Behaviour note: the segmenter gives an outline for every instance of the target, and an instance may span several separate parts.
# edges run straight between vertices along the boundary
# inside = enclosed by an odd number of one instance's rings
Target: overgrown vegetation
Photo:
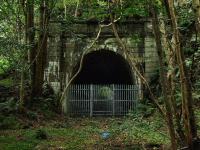
[[[165,129],[165,127],[159,115],[154,115],[156,116],[145,119],[141,117],[119,118],[75,118],[70,118],[67,120],[52,120],[47,122],[43,122],[38,129],[37,124],[36,124],[29,129],[7,130],[8,131],[0,130],[1,148],[6,149],[4,150],[11,149],[38,149],[50,147],[54,149],[59,149],[57,148],[66,149],[89,149],[102,148],[107,147],[107,149],[113,148],[130,147],[136,147],[140,148],[147,143],[154,145],[163,145],[164,142],[166,146],[169,142],[169,138]],[[104,140],[102,137],[102,133],[105,131],[109,132],[110,134],[109,138]]]
[[[33,0],[2,0],[0,7],[0,130],[0,149],[45,149],[50,146],[53,149],[95,149],[107,147],[108,149],[115,148],[136,148],[156,146],[163,146],[175,150],[182,147],[190,149],[198,149],[200,144],[199,139],[200,113],[198,110],[200,106],[200,29],[200,4],[199,0],[165,0],[157,0],[153,1],[147,0],[65,0],[53,1],[43,0],[39,1]],[[131,66],[135,72],[146,92],[138,108],[137,112],[130,113],[129,117],[123,118],[67,118],[61,117],[62,109],[62,101],[70,84],[73,80],[76,74],[70,78],[68,83],[62,87],[61,93],[55,94],[52,88],[44,82],[45,71],[48,49],[48,39],[49,25],[50,21],[54,21],[65,22],[65,27],[61,27],[60,31],[67,30],[76,38],[81,39],[81,35],[73,35],[72,26],[75,21],[94,21],[98,22],[100,29],[98,34],[90,48],[99,40],[99,36],[103,27],[110,26],[112,32]],[[130,50],[123,42],[118,32],[116,25],[117,21],[133,19],[138,20],[142,18],[151,20],[158,56],[158,72],[154,79],[150,84],[146,79],[134,56],[129,54]],[[105,99],[111,97],[112,91],[107,87],[103,87],[98,95]],[[137,43],[141,42],[137,35],[133,35],[132,43]],[[105,140],[101,137],[101,132],[108,132],[109,138]],[[83,53],[81,57],[83,59],[86,53]],[[79,70],[81,70],[81,64]]]

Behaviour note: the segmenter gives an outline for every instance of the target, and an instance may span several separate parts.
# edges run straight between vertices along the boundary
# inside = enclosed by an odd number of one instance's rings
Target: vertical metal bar
[[[84,114],[85,113],[84,104],[83,91],[83,85],[81,83],[81,89],[80,87],[81,91],[81,113]]]
[[[126,87],[126,104],[125,109],[126,107],[125,113],[127,114],[129,111],[129,89],[127,84]]]
[[[132,88],[131,92],[132,90],[132,98],[133,108],[131,109],[135,110],[135,104],[134,91],[134,85],[132,85],[131,90]]]
[[[87,83],[87,102],[88,100],[87,104],[88,110],[88,115],[90,115],[90,87]]]
[[[82,108],[84,112],[84,115],[86,111],[85,106],[84,93],[84,84],[82,84]]]
[[[134,104],[133,91],[133,85],[130,85],[130,93],[131,99],[130,97],[131,105],[131,110],[135,109],[134,108]]]
[[[119,95],[118,104],[119,110],[118,108],[118,113],[120,116],[120,111],[121,105],[120,107],[121,94],[120,85],[118,85],[118,89]]]
[[[133,103],[132,98],[131,89],[131,85],[129,85],[129,110],[132,111],[132,101]]]
[[[114,99],[115,93],[115,87],[113,83],[112,88],[112,92],[113,90],[111,99],[112,101],[112,114],[114,117],[115,113],[115,97]]]
[[[135,99],[136,101],[135,96],[135,83],[132,88],[133,88],[133,96],[134,108],[133,108],[135,111]]]
[[[88,113],[88,108],[87,95],[87,85],[84,84],[84,95],[85,99],[84,97],[85,101],[85,105],[86,113]]]
[[[128,101],[127,102],[128,106],[126,107],[128,107],[128,111],[131,111],[131,88],[130,87],[132,86],[128,85]]]
[[[77,111],[76,106],[77,108],[76,99],[76,95],[77,97],[76,92],[76,85],[73,85],[74,96],[73,97],[73,104],[74,106],[72,112],[73,110],[73,114],[76,114],[76,109]],[[74,109],[75,109],[75,110],[74,111]]]
[[[121,115],[121,110],[122,104],[121,106],[121,101],[123,98],[122,99],[122,94],[121,83],[119,86],[120,98],[119,103],[118,101],[119,105],[119,115]]]
[[[78,109],[79,111],[78,107],[79,109],[79,98],[78,89],[78,85],[75,86],[76,96],[76,106],[77,106],[76,110],[76,114],[78,114]]]
[[[91,83],[90,88],[90,117],[94,116],[93,115],[93,85]]]
[[[123,89],[124,95],[123,108],[123,116],[125,114],[126,108],[126,85],[122,85],[124,86]]]
[[[79,114],[81,114],[81,116],[83,112],[82,107],[82,88],[81,90],[82,86],[83,85],[79,84],[79,92],[80,96],[79,105],[80,103],[79,110]]]
[[[71,103],[72,107],[70,108],[71,114],[74,114],[74,109],[73,111],[74,107],[74,97],[75,93],[74,88],[74,84],[72,87],[72,92]]]
[[[76,88],[77,94],[77,106],[78,104],[77,114],[79,114],[80,104],[80,96],[79,89],[79,85],[75,85],[78,87]]]
[[[79,87],[80,97],[80,109],[79,113],[82,115],[84,112],[82,105],[83,104],[82,93],[82,85],[80,83]]]
[[[83,101],[82,108],[83,106],[82,110],[83,109],[84,116],[85,114],[86,109],[85,111],[85,106],[84,93],[84,84],[80,85],[83,87],[81,87],[82,91],[81,89],[82,95],[82,103]]]
[[[137,103],[139,99],[138,95],[139,97],[138,93],[139,95],[138,91],[138,87],[136,83],[135,88],[135,92],[136,90],[135,94],[136,92],[135,105],[135,110],[137,110]]]
[[[125,101],[124,92],[124,85],[122,85],[122,89],[123,97],[123,101],[121,101],[122,105],[122,109],[121,113],[123,116],[124,106],[124,99]]]
[[[72,110],[73,106],[73,100],[72,102],[74,94],[73,87],[73,85],[71,85],[70,95],[69,102],[69,113],[70,115],[74,112]]]
[[[126,83],[125,88],[125,94],[126,98],[125,105],[125,114],[127,114],[129,109],[128,108],[128,85]]]
[[[76,96],[77,108],[76,110],[78,115],[79,112],[79,98],[80,100],[79,93],[79,87],[80,86],[76,85]]]
[[[71,97],[70,99],[71,95],[71,87],[69,85],[69,90],[67,96],[67,100],[68,104],[66,102],[66,105],[67,109],[69,115],[70,113],[68,105],[71,103],[70,102]]]
[[[75,100],[75,89],[74,91],[75,86],[74,88],[75,85],[73,85],[72,88],[73,93],[72,100],[72,105],[73,107],[71,109],[72,114],[74,114],[74,110],[75,111],[74,109],[75,105],[74,102],[75,104],[74,98]]]
[[[84,93],[85,105],[86,115],[88,111],[87,104],[87,96],[86,85],[84,83]]]
[[[82,99],[81,88],[81,84],[78,85],[79,89],[78,91],[79,97],[79,113],[81,116],[82,112]]]
[[[85,83],[83,86],[84,92],[84,98],[85,106],[84,107],[86,115],[87,113],[87,106],[86,93],[86,89],[85,85],[86,87]]]

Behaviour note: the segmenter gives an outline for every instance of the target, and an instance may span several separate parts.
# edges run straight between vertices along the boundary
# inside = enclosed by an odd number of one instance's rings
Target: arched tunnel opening
[[[76,115],[91,115],[89,116],[102,115],[104,116],[109,115],[125,115],[131,110],[135,109],[136,103],[137,90],[135,87],[133,75],[129,63],[119,54],[112,51],[106,50],[98,50],[87,54],[83,60],[82,68],[80,72],[76,77],[73,82],[69,91],[69,103],[70,101],[69,109],[71,114]],[[73,73],[75,74],[79,68],[79,63],[74,69]]]
[[[75,79],[74,78],[73,84],[134,84],[134,80],[129,63],[119,54],[116,53],[108,50],[100,50],[98,51],[94,51],[86,55],[83,61],[82,68],[80,72]],[[75,74],[79,67],[79,63],[74,69],[73,73]]]

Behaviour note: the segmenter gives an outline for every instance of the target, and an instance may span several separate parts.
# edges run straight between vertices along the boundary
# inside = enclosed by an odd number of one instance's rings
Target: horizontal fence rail
[[[125,115],[132,111],[136,111],[139,97],[139,90],[137,85],[118,85],[114,84],[110,85],[88,85],[78,84],[76,85],[72,85],[69,87],[68,98],[68,106],[69,114],[73,116],[75,115],[84,116],[120,116]]]

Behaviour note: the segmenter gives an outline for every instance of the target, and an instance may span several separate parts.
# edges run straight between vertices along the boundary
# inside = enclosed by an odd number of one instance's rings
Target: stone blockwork
[[[60,92],[68,81],[72,77],[74,72],[74,68],[80,61],[80,59],[84,51],[86,51],[98,34],[99,28],[98,22],[94,21],[80,21],[74,22],[73,27],[69,29],[65,22],[54,22],[52,21],[50,25],[49,31],[48,46],[48,61],[46,69],[45,77],[45,81],[49,83],[53,88],[56,92]],[[155,73],[157,69],[157,56],[155,48],[155,43],[154,38],[152,32],[152,28],[151,21],[142,19],[140,20],[134,20],[122,21],[117,23],[117,27],[119,35],[126,46],[127,47],[132,58],[136,60],[141,71],[146,77],[149,82],[151,78]],[[117,42],[112,30],[111,26],[103,28],[99,38],[95,44],[90,50],[90,52],[95,51],[102,50],[108,50],[113,51],[121,55],[126,59],[126,56],[118,42]],[[132,71],[133,77],[135,77],[135,72],[133,68]],[[137,78],[134,80],[140,84],[140,80]]]

